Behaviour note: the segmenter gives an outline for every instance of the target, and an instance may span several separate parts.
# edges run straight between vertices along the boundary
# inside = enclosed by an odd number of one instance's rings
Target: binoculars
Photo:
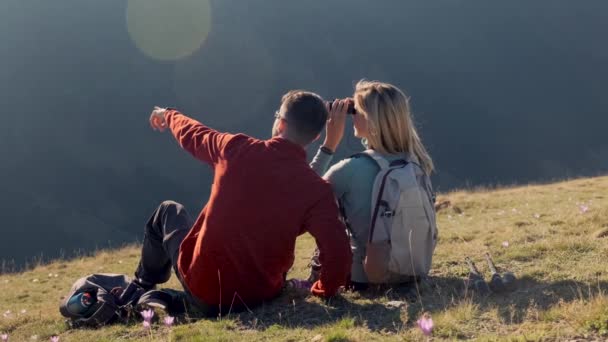
[[[515,290],[517,284],[515,275],[511,272],[503,272],[502,274],[498,272],[489,253],[485,253],[485,257],[492,275],[490,282],[488,284],[478,270],[472,260],[468,257],[464,258],[470,270],[468,278],[466,281],[467,288],[471,288],[481,295],[486,295],[492,292],[495,293],[502,293]]]
[[[354,102],[353,101],[349,101],[347,112],[347,114],[354,115],[358,114],[354,106]],[[331,110],[332,109],[333,101],[325,101],[325,102],[328,106],[329,110]]]

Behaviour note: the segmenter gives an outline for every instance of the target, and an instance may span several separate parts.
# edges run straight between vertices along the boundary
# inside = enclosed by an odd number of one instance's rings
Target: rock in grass
[[[315,336],[311,339],[311,342],[319,342],[323,340],[323,336],[319,334]]]
[[[390,301],[385,304],[386,308],[399,309],[407,305],[407,303],[403,301]]]
[[[437,212],[444,209],[449,208],[451,205],[451,201],[447,200],[443,200],[435,204],[435,208],[436,212]]]

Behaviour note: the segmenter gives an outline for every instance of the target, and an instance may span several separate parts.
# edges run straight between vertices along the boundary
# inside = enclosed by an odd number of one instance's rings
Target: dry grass
[[[425,310],[431,313],[435,321],[434,340],[473,339],[483,341],[511,341],[602,340],[608,335],[608,276],[605,263],[608,251],[608,176],[560,183],[491,190],[460,191],[441,195],[451,201],[452,206],[439,212],[440,241],[435,256],[432,277],[420,285],[421,298],[400,309],[386,308],[386,301],[403,300],[406,289],[374,289],[364,293],[347,293],[326,305],[317,299],[290,291],[272,303],[248,313],[201,321],[168,329],[156,326],[151,335],[143,332],[139,325],[126,326],[117,325],[98,330],[67,330],[57,310],[59,301],[76,278],[89,273],[111,272],[132,274],[140,252],[136,246],[118,250],[99,252],[96,256],[38,266],[24,273],[0,275],[0,332],[9,332],[12,341],[26,341],[37,335],[39,341],[47,341],[52,334],[60,334],[62,341],[170,340],[175,341],[302,341],[306,340],[329,341],[418,341],[424,339],[414,323]],[[487,267],[483,262],[483,253],[491,251],[499,268],[511,270],[520,278],[519,289],[508,295],[493,295],[483,298],[466,289],[462,280],[468,272],[462,260],[469,255],[489,277]],[[308,257],[313,247],[312,238],[305,236],[300,239],[292,277],[306,277]],[[589,206],[588,212],[581,212],[579,205]],[[168,286],[177,287],[173,278]],[[508,248],[502,245],[507,240]]]

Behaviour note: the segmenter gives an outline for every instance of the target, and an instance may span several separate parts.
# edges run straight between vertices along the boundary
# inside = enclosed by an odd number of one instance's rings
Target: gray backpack
[[[141,318],[139,312],[142,308],[151,307],[158,307],[164,309],[169,315],[178,316],[185,313],[185,303],[180,295],[184,292],[169,289],[153,290],[147,291],[131,280],[128,276],[120,274],[91,274],[77,280],[73,285],[68,294],[61,303],[59,308],[60,312],[67,320],[68,325],[72,328],[78,328],[82,327],[95,328],[114,323],[127,323]],[[91,303],[88,308],[84,308],[79,299],[86,293]]]
[[[126,275],[116,274],[92,274],[85,277],[78,279],[73,285],[68,294],[62,302],[59,309],[62,315],[67,318],[69,326],[73,328],[84,327],[99,327],[119,321],[126,321],[132,316],[133,308],[144,291],[129,279]],[[85,293],[92,297],[92,305],[84,312],[77,312],[70,309],[71,299]]]
[[[409,156],[401,160],[389,162],[374,150],[367,150],[360,154],[374,160],[380,168],[375,180],[372,193],[371,218],[371,223],[367,245],[364,268],[370,283],[390,283],[406,277],[417,277],[427,275],[431,267],[432,257],[437,241],[436,215],[434,206],[435,198],[429,176],[422,170],[417,159]]]

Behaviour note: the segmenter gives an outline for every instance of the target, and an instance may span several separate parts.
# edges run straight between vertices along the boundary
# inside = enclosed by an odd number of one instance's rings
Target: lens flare
[[[147,56],[156,60],[167,61],[177,60],[191,55],[201,47],[206,39],[211,29],[211,7],[208,0],[179,0],[175,1],[157,0],[128,0],[126,12],[127,28],[130,36],[135,45]]]

